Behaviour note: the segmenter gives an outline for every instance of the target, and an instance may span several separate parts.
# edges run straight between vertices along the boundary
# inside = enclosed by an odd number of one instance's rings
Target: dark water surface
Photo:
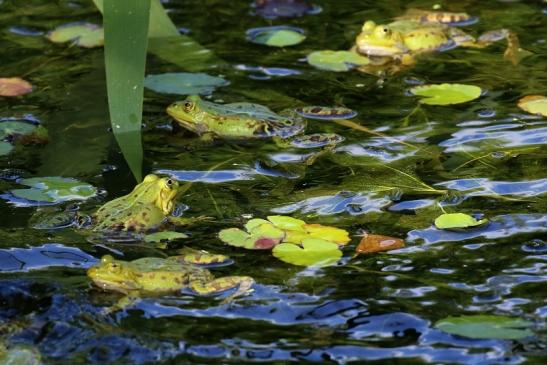
[[[191,237],[161,252],[153,247],[88,243],[83,235],[72,229],[50,232],[32,230],[27,223],[37,207],[19,207],[0,199],[0,322],[19,320],[26,324],[7,341],[37,346],[46,364],[162,363],[327,362],[505,364],[546,363],[547,176],[545,172],[547,119],[526,114],[515,105],[521,96],[547,92],[547,16],[542,1],[465,1],[441,3],[446,10],[465,11],[481,18],[477,24],[464,28],[473,34],[506,26],[518,33],[522,46],[533,53],[516,67],[503,59],[503,41],[484,50],[455,49],[422,57],[415,68],[383,80],[356,71],[337,73],[317,70],[300,60],[313,50],[349,48],[365,19],[385,22],[412,7],[430,9],[437,1],[316,1],[323,12],[298,18],[267,20],[251,14],[250,1],[165,1],[176,24],[228,63],[207,71],[212,75],[224,75],[232,84],[216,91],[213,100],[259,102],[275,110],[303,105],[343,105],[359,112],[354,121],[412,145],[419,149],[326,121],[309,121],[308,132],[335,132],[347,138],[332,154],[323,155],[310,167],[301,162],[307,150],[281,149],[270,142],[198,144],[192,134],[172,129],[164,108],[178,97],[145,92],[144,170],[170,174],[179,180],[195,182],[181,200],[189,207],[185,215],[209,215],[216,221],[182,230]],[[0,0],[0,76],[24,76],[34,84],[36,91],[22,98],[0,98],[0,118],[31,114],[49,128],[50,144],[16,149],[9,157],[0,157],[0,168],[21,169],[24,176],[72,176],[97,186],[104,193],[81,206],[89,212],[108,200],[131,191],[135,183],[109,131],[102,50],[62,46],[49,43],[42,35],[59,24],[82,20],[100,23],[101,17],[89,1]],[[253,293],[226,305],[216,298],[182,294],[143,299],[126,310],[106,316],[100,312],[120,297],[93,288],[84,271],[106,252],[126,259],[171,254],[184,245],[229,255],[236,263],[213,271],[218,275],[251,275],[258,282]],[[265,216],[274,212],[289,214],[314,223],[331,224],[348,230],[353,237],[337,267],[305,269],[280,262],[266,252],[246,251],[223,245],[214,233],[223,228],[241,225],[243,215]],[[534,322],[534,336],[519,341],[470,339],[442,333],[432,325],[444,317],[473,314],[517,316]],[[485,92],[481,98],[465,104],[443,107],[425,106],[413,113],[417,101],[406,92],[415,83],[461,82],[480,86]],[[284,24],[304,28],[308,39],[298,46],[276,49],[245,42],[245,32],[248,28]],[[363,231],[406,238],[407,248],[392,253],[352,257]],[[492,223],[467,232],[438,231],[431,224],[442,211],[485,215]],[[181,70],[151,55],[147,73],[177,72]],[[393,170],[404,171],[446,194],[427,191],[411,183]],[[17,186],[9,180],[0,182],[2,193]]]

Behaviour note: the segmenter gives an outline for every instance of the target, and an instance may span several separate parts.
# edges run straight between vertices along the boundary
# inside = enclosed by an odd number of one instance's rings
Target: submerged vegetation
[[[280,0],[233,1],[87,0],[52,2],[36,0],[22,6],[18,0],[0,0],[0,60],[0,210],[4,218],[0,224],[0,364],[67,364],[217,362],[365,362],[519,364],[545,362],[545,234],[547,230],[545,158],[547,131],[546,63],[545,10],[536,2],[380,2]]]

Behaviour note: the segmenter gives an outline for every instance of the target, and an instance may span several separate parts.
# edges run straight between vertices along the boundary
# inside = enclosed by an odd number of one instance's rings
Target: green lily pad
[[[417,86],[410,89],[410,92],[414,95],[425,97],[419,101],[421,103],[431,105],[447,105],[463,103],[473,100],[480,97],[482,91],[480,87],[472,85],[442,83],[444,84],[425,85]]]
[[[319,69],[338,72],[347,71],[357,66],[366,65],[371,62],[368,58],[354,52],[346,51],[339,51],[326,50],[322,51],[316,51],[311,53],[306,57],[309,64]]]
[[[9,143],[4,141],[0,141],[0,156],[6,155],[10,153],[12,151],[13,147],[13,145]]]
[[[168,73],[153,75],[147,75],[144,82],[145,87],[159,93],[164,93],[182,95],[193,95],[198,94],[205,95],[210,94],[218,87],[229,85],[229,81],[223,78],[209,75],[205,73],[189,73],[181,72],[179,73]]]
[[[189,237],[185,234],[179,232],[169,231],[162,231],[160,232],[156,232],[151,234],[147,234],[144,238],[144,241],[148,243],[157,243],[165,241],[172,241],[178,239],[184,239]]]
[[[518,101],[518,107],[529,113],[534,114],[538,114],[547,117],[547,97],[542,95],[529,95],[522,98]]]
[[[435,226],[440,229],[451,229],[466,228],[475,227],[487,223],[488,219],[477,220],[473,217],[469,215],[462,213],[449,213],[447,214],[443,214],[436,218],[434,222]]]
[[[531,336],[534,334],[529,328],[533,323],[517,318],[513,318],[504,316],[486,315],[469,315],[471,316],[452,317],[448,317],[435,323],[435,327],[445,332],[456,335],[478,339],[520,339]]]
[[[6,120],[4,121],[0,121],[0,139],[4,139],[4,138],[13,136],[22,135],[28,135],[33,133],[37,130],[38,126],[32,123],[27,122],[18,120]]]
[[[272,223],[268,221],[263,219],[250,219],[245,225],[245,230],[246,228],[247,232],[250,232],[255,228],[263,224],[270,224]]]
[[[284,230],[304,230],[303,226],[306,224],[304,221],[294,218],[287,216],[268,216],[267,219],[273,224],[277,227]]]
[[[269,27],[254,28],[247,31],[247,39],[253,43],[276,47],[282,47],[295,45],[301,43],[306,38],[302,29],[294,27],[284,26],[275,26]]]
[[[342,257],[342,253],[337,244],[332,242],[316,238],[309,238],[302,241],[302,246],[291,243],[283,243],[275,246],[272,252],[275,257],[283,261],[294,265],[305,266],[329,266],[334,264]]]
[[[46,35],[49,40],[55,43],[64,43],[69,41],[78,46],[86,48],[90,48],[103,46],[104,42],[104,33],[103,28],[95,24],[89,23],[69,23],[58,27]]]
[[[43,202],[58,203],[75,200],[85,200],[94,196],[97,194],[97,189],[90,184],[84,183],[72,178],[54,177],[39,177],[39,178],[20,179],[19,183],[30,187],[30,189],[14,189],[9,192],[16,197],[32,201]]]
[[[248,249],[270,249],[281,242],[286,233],[274,227],[271,223],[266,224],[262,224],[253,228],[252,234],[243,231],[237,228],[222,229],[219,233],[219,239],[225,243],[236,247],[240,247]]]

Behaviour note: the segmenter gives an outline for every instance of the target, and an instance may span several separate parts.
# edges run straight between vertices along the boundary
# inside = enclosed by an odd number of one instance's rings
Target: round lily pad
[[[282,47],[295,45],[301,43],[306,38],[302,29],[288,26],[274,26],[270,27],[250,28],[246,33],[247,38],[250,42],[275,47]]]
[[[338,72],[347,71],[357,66],[366,65],[371,62],[368,58],[351,51],[339,51],[326,50],[322,51],[316,51],[311,53],[306,57],[309,64],[319,69]]]
[[[343,245],[347,244],[350,240],[349,233],[345,230],[338,228],[330,226],[326,226],[319,224],[308,224],[304,227],[309,236],[313,238],[321,238],[321,239],[333,242],[339,245]]]
[[[38,178],[20,179],[18,183],[31,187],[28,189],[14,189],[10,191],[13,196],[31,201],[54,203],[58,203],[75,200],[85,200],[94,196],[97,194],[97,190],[94,186],[84,183],[72,178],[54,177],[40,177]]]
[[[304,107],[300,107],[295,109],[296,113],[306,118],[312,119],[325,120],[348,119],[354,118],[358,113],[348,108],[342,107],[313,106],[306,106]]]
[[[168,241],[172,241],[178,239],[182,239],[187,238],[189,237],[185,234],[179,232],[169,231],[160,231],[162,232],[157,232],[149,234],[148,234],[144,237],[144,241],[148,243],[156,243]]]
[[[330,133],[316,133],[314,134],[300,135],[295,137],[290,140],[290,145],[297,148],[317,148],[327,146],[333,146],[342,142],[346,139],[338,134]]]
[[[519,318],[515,318],[503,316],[487,315],[469,315],[471,316],[452,317],[448,317],[435,323],[435,327],[445,332],[456,335],[477,339],[502,339],[513,340],[525,338],[535,334],[528,328],[532,326],[532,322],[526,321]]]
[[[205,73],[189,73],[182,72],[178,73],[168,73],[152,75],[147,75],[144,82],[145,87],[159,93],[164,93],[182,95],[192,95],[197,94],[206,95],[210,94],[218,87],[229,85],[229,81],[223,78],[209,75]]]
[[[253,228],[252,233],[248,233],[236,228],[232,228],[224,229],[219,232],[219,239],[225,243],[237,247],[242,247],[248,249],[270,249],[281,242],[286,233],[274,227],[271,223],[266,224],[261,224]]]
[[[4,141],[0,141],[0,156],[6,155],[10,153],[12,151],[13,147],[13,145],[9,143]]]
[[[522,98],[518,101],[518,107],[529,113],[534,114],[538,114],[547,117],[547,97],[542,95],[529,95]]]
[[[435,226],[440,229],[458,229],[474,227],[482,225],[488,222],[488,219],[484,219],[478,220],[471,216],[463,213],[449,213],[447,214],[443,214],[436,218],[434,222]]]
[[[0,78],[0,96],[20,96],[32,92],[33,88],[31,84],[27,81],[21,78],[17,77],[13,77],[9,78]]]
[[[287,216],[281,216],[275,215],[277,216],[268,216],[267,219],[273,224],[277,227],[284,230],[298,230],[303,231],[306,223],[302,220]]]
[[[275,257],[283,261],[294,265],[305,266],[329,266],[334,264],[342,257],[342,253],[337,244],[332,242],[317,238],[308,238],[303,241],[301,246],[290,243],[283,243],[274,247],[272,252]]]
[[[47,34],[46,38],[55,43],[64,43],[69,41],[78,46],[86,48],[90,48],[103,46],[104,42],[104,33],[103,28],[95,24],[78,22],[76,23],[71,23],[60,26]]]
[[[410,91],[413,95],[422,96],[420,103],[431,105],[447,105],[463,103],[476,99],[480,96],[482,91],[480,87],[472,85],[443,83],[443,84],[422,85],[411,88]]]

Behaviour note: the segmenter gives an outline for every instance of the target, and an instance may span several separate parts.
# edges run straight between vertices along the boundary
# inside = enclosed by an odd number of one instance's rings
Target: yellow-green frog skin
[[[230,298],[248,292],[254,281],[250,276],[228,276],[215,279],[211,273],[206,269],[187,263],[180,256],[174,256],[167,258],[143,258],[132,261],[115,260],[110,254],[102,257],[100,263],[88,269],[87,275],[98,287],[104,290],[120,292],[134,298],[149,295],[172,293],[188,287],[200,295],[215,294],[232,288],[239,287],[238,291]]]
[[[93,218],[94,223],[93,231],[97,232],[108,231],[129,231],[142,232],[158,228],[161,224],[165,222],[172,212],[174,207],[174,200],[178,191],[179,186],[177,181],[169,178],[161,178],[155,175],[151,174],[146,176],[142,182],[135,187],[131,193],[108,202],[98,209]]]
[[[197,95],[188,96],[184,101],[176,102],[168,106],[167,113],[182,127],[207,138],[250,139],[274,137],[289,138],[302,132],[305,128],[305,122],[296,115],[285,115],[275,113],[266,107],[258,104],[246,103],[219,104],[203,100]]]

